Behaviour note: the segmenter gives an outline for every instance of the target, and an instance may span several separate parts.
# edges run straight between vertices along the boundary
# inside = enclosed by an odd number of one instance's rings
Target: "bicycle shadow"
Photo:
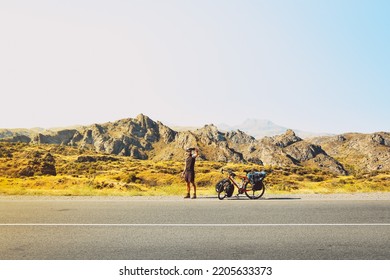
[[[276,197],[272,198],[273,197],[269,198],[263,198],[263,200],[300,200],[303,198],[295,197]]]

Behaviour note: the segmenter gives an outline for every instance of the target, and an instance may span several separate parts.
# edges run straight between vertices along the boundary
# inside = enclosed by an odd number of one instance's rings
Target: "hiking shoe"
[[[191,199],[196,199],[196,194],[194,194]]]
[[[185,199],[190,198],[190,194],[189,193],[183,198]]]

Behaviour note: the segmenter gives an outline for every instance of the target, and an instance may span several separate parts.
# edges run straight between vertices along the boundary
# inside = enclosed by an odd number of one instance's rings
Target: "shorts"
[[[186,171],[185,174],[185,181],[187,182],[194,183],[195,179],[195,172],[190,171]]]

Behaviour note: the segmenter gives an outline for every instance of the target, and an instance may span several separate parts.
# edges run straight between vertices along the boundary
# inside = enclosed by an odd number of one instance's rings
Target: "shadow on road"
[[[297,197],[299,198],[285,197],[278,197],[274,198],[262,198],[265,200],[301,200],[301,198]]]
[[[263,198],[256,199],[260,201],[261,200],[301,200],[301,198],[297,197],[273,197],[265,198],[261,197]],[[224,200],[233,200],[237,201],[242,200],[252,200],[245,196],[233,196],[229,198],[225,198]],[[197,200],[201,199],[201,200],[205,199],[209,199],[218,200],[218,197],[216,196],[206,196],[202,197],[198,197]]]

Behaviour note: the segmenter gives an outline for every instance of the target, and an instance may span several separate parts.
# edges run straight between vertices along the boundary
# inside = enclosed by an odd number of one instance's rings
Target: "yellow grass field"
[[[65,196],[151,196],[184,195],[186,191],[185,183],[180,175],[184,167],[184,162],[178,162],[168,161],[158,162],[147,160],[135,160],[127,157],[109,156],[108,160],[98,160],[94,162],[77,162],[78,157],[88,155],[95,158],[103,156],[93,152],[68,147],[48,145],[35,146],[24,144],[16,144],[0,143],[0,195],[42,195]],[[347,176],[338,176],[324,171],[296,166],[282,167],[261,166],[252,164],[244,164],[202,161],[198,160],[196,164],[197,195],[216,195],[215,186],[218,181],[226,177],[220,170],[225,169],[230,169],[241,175],[245,175],[243,170],[248,169],[265,170],[268,174],[265,180],[266,194],[286,193],[299,194],[325,193],[390,192],[390,174],[385,172],[373,172],[365,174],[355,174]],[[38,163],[48,153],[54,156],[55,162],[56,176],[48,175],[43,175],[38,171],[32,176],[20,176],[20,171],[27,167]]]

